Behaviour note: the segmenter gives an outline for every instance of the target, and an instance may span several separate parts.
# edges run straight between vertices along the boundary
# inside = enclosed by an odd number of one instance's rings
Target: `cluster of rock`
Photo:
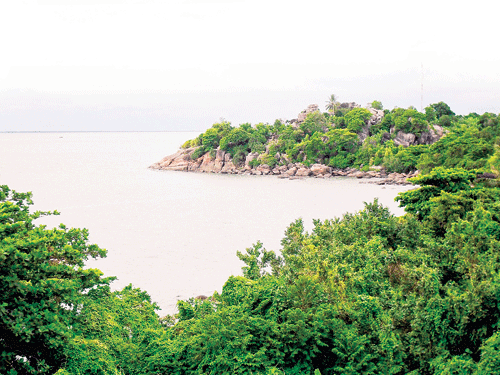
[[[299,113],[297,119],[292,120],[292,124],[295,123],[300,123],[304,121],[306,119],[307,115],[314,112],[319,111],[319,106],[316,104],[310,104],[307,108]]]
[[[397,146],[401,145],[405,147],[412,145],[425,144],[429,145],[434,143],[441,138],[444,134],[443,128],[437,125],[433,125],[427,132],[423,132],[419,137],[412,133],[407,133],[400,131],[396,132],[396,136],[394,139],[394,144]],[[394,128],[391,129],[391,135],[394,131]]]
[[[174,154],[166,157],[159,162],[150,166],[151,169],[160,170],[183,171],[213,173],[251,175],[273,175],[279,178],[286,178],[293,179],[309,177],[324,178],[334,177],[338,176],[375,179],[373,182],[377,184],[391,184],[404,185],[409,184],[406,179],[412,175],[392,173],[388,174],[381,168],[364,172],[353,168],[340,169],[334,168],[321,164],[314,164],[308,167],[300,163],[291,163],[271,168],[269,165],[263,164],[253,167],[248,163],[254,159],[247,157],[244,167],[239,167],[235,166],[229,154],[220,149],[216,151],[215,157],[211,157],[209,152],[197,159],[193,160],[191,156],[197,148],[188,148],[180,150]]]
[[[438,140],[444,135],[444,129],[437,125],[430,126],[428,131],[424,132],[418,137],[412,133],[406,133],[402,131],[398,131],[394,139],[393,139],[396,146],[402,145],[402,146],[407,147],[413,145],[425,144],[427,145],[435,143]],[[358,134],[361,143],[367,138],[370,136],[370,128],[371,126],[379,123],[384,118],[384,111],[369,107],[367,109],[371,112],[372,116]],[[299,113],[297,119],[290,120],[293,126],[297,126],[305,120],[308,114],[319,111],[319,106],[316,104],[310,104],[307,108]],[[345,103],[339,103],[339,108],[347,109],[351,110],[355,108],[360,108],[361,106],[354,102],[347,102]],[[392,139],[391,135],[396,131],[394,126],[392,127],[384,140]]]
[[[339,176],[374,179],[372,183],[385,184],[408,185],[407,178],[412,177],[418,173],[410,174],[386,173],[384,169],[378,168],[365,172],[353,168],[337,169],[321,164],[315,164],[309,167],[299,163],[290,163],[285,155],[276,154],[275,158],[282,166],[272,167],[264,163],[254,167],[252,161],[262,159],[263,154],[253,153],[248,154],[243,167],[234,164],[231,155],[219,149],[212,156],[209,152],[195,160],[191,157],[196,148],[181,149],[174,154],[166,157],[159,162],[152,165],[150,169],[163,170],[184,171],[214,173],[251,175],[275,175],[282,178],[296,179],[306,177],[326,178]],[[415,134],[398,131],[394,139],[395,145],[408,146],[418,144],[432,144],[443,136],[443,128],[435,125],[427,131],[422,133],[418,138]],[[384,111],[372,108],[368,108],[372,115],[366,124],[358,134],[361,143],[370,135],[370,127],[380,122],[384,115]],[[311,104],[306,109],[299,113],[297,119],[291,120],[291,124],[297,126],[305,120],[308,114],[319,111],[319,105]],[[359,108],[359,104],[352,103],[340,103],[338,107],[350,109]],[[386,140],[391,139],[395,130],[393,126],[389,133],[385,133]],[[265,154],[269,153],[269,144],[267,144]]]
[[[363,142],[366,138],[370,136],[370,127],[373,125],[377,124],[381,121],[384,116],[384,112],[383,110],[379,110],[372,108],[368,108],[368,109],[372,115],[365,126],[363,127],[358,135],[360,142]]]

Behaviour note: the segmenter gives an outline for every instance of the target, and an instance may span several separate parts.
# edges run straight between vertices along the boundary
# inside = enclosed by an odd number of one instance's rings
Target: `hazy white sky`
[[[498,46],[498,6],[488,1],[465,2],[429,0],[414,2],[390,1],[324,1],[168,0],[18,0],[3,3],[0,15],[0,131],[30,130],[49,131],[94,130],[203,130],[222,117],[236,125],[243,122],[272,122],[275,118],[292,119],[310,103],[323,105],[332,92],[342,101],[355,101],[363,105],[376,99],[382,101],[385,108],[416,106],[420,109],[422,80],[424,85],[423,106],[443,100],[458,114],[500,112],[500,50]]]

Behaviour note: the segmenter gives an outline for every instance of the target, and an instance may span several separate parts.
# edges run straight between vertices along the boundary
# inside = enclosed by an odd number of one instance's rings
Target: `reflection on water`
[[[403,213],[394,201],[396,194],[409,188],[392,186],[383,187],[348,178],[288,180],[265,176],[218,175],[148,170],[147,166],[176,151],[185,140],[195,138],[199,133],[164,133],[48,133],[0,134],[0,184],[6,184],[19,191],[33,191],[36,210],[59,210],[62,215],[43,219],[43,224],[56,225],[62,222],[69,226],[89,228],[91,241],[108,250],[107,258],[88,262],[89,266],[101,269],[106,276],[118,276],[114,288],[120,288],[130,283],[147,291],[162,308],[162,313],[174,313],[176,300],[220,291],[228,276],[239,274],[242,264],[236,256],[236,250],[243,250],[259,240],[269,249],[278,250],[285,229],[295,219],[302,217],[308,230],[312,230],[312,219],[326,219],[362,209],[364,202],[370,202],[377,197],[396,214]]]

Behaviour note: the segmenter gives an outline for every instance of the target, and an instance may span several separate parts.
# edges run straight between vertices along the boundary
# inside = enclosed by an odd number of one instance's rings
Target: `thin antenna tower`
[[[424,77],[423,68],[423,62],[421,62],[421,112],[423,112],[423,81]]]

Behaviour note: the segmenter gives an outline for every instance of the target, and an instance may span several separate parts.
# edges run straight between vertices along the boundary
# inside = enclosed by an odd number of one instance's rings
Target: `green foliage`
[[[494,114],[490,113],[485,113],[479,117],[478,122],[478,126],[481,131],[481,136],[486,139],[490,139],[497,140],[500,136],[500,122],[499,117]]]
[[[440,102],[432,104],[431,105],[435,112],[437,119],[439,119],[443,116],[453,116],[456,114],[450,109],[449,105],[441,101]]]
[[[339,104],[337,96],[333,94],[331,94],[327,102],[326,109],[326,110],[330,112],[335,113],[337,108]]]
[[[42,216],[56,214],[56,212],[29,212],[29,207],[32,203],[31,193],[19,193],[12,191],[6,186],[1,186],[0,195],[0,293],[1,297],[0,306],[0,372],[5,373],[9,370],[32,374],[53,373],[65,360],[64,350],[73,336],[72,326],[79,322],[78,309],[86,292],[95,287],[109,283],[110,279],[102,279],[100,270],[84,269],[84,260],[106,256],[106,251],[87,242],[88,234],[86,230],[67,228],[63,225],[55,229],[35,225],[34,220]]]
[[[195,151],[191,156],[192,159],[196,159],[202,156],[206,153],[218,148],[220,141],[230,133],[234,129],[229,122],[223,121],[222,122],[213,124],[213,126],[205,131],[205,132],[199,135],[196,139],[185,142],[182,146],[182,148],[193,147],[198,147]]]
[[[470,190],[472,181],[476,178],[477,173],[473,171],[468,171],[460,168],[450,169],[446,169],[442,167],[438,167],[433,169],[428,175],[421,175],[408,180],[416,185],[421,185],[421,188],[404,192],[398,194],[396,200],[400,202],[400,206],[405,207],[405,211],[416,215],[421,219],[426,218],[429,214],[433,203],[431,198],[438,197],[442,192],[453,193]]]
[[[249,152],[260,154],[259,160],[251,163],[252,168],[262,163],[272,167],[286,163],[302,163],[309,166],[315,163],[320,163],[337,168],[346,168],[353,167],[367,170],[370,166],[377,165],[383,166],[389,172],[408,173],[418,170],[426,174],[436,167],[474,169],[484,172],[498,173],[497,159],[494,155],[500,136],[500,121],[497,115],[490,113],[482,114],[472,113],[466,116],[456,116],[445,102],[440,102],[425,107],[425,113],[421,113],[414,107],[385,110],[381,121],[369,127],[369,137],[361,144],[353,138],[353,134],[359,133],[371,116],[370,112],[363,108],[343,108],[335,104],[334,113],[322,113],[318,111],[308,114],[305,120],[297,127],[276,120],[273,125],[260,123],[252,127],[248,122],[235,129],[225,122],[218,123],[195,139],[185,143],[182,147],[197,147],[191,156],[194,160],[209,152],[213,157],[218,147],[230,154],[235,165],[242,167]],[[414,134],[418,139],[425,132],[431,131],[433,125],[439,125],[445,129],[445,135],[432,145],[415,145],[408,147],[395,147],[393,141],[398,131]],[[379,108],[377,100],[371,103]],[[491,186],[498,183],[494,181],[489,182]],[[334,131],[347,130],[341,134]]]
[[[230,276],[221,291],[206,299],[193,299],[178,302],[177,316],[160,319],[155,314],[156,307],[147,294],[130,286],[112,294],[97,272],[92,286],[82,291],[75,288],[75,309],[60,311],[56,314],[73,313],[73,320],[66,320],[59,328],[67,330],[61,342],[50,354],[58,361],[52,364],[42,363],[35,369],[17,368],[23,373],[55,372],[59,374],[272,374],[493,374],[500,370],[498,324],[500,320],[500,189],[487,187],[478,177],[478,172],[459,168],[449,169],[438,167],[411,180],[420,188],[399,194],[397,199],[408,213],[397,218],[377,202],[369,203],[359,212],[324,221],[314,220],[314,229],[308,234],[300,218],[286,229],[279,253],[267,250],[258,242],[237,255],[244,263],[242,276]],[[26,235],[15,237],[26,225],[28,196],[11,193],[5,186],[0,193],[3,203],[0,210],[1,255],[15,242],[3,241],[13,236],[20,242]],[[317,149],[326,154],[343,141],[355,144],[357,136],[344,128],[306,135],[301,144],[304,155]],[[384,153],[388,150],[402,161],[417,158],[424,146],[397,148],[389,141]],[[376,137],[363,144],[364,152],[376,145]],[[284,146],[274,141],[269,147],[274,152]],[[10,285],[28,287],[23,278]],[[27,258],[21,254],[15,261],[24,265]],[[58,258],[57,268],[69,260]],[[326,147],[313,144],[319,138]],[[2,301],[2,320],[7,311]],[[6,290],[2,272],[0,286]],[[250,134],[249,127],[240,129]],[[28,301],[17,298],[16,303]]]
[[[259,163],[263,165],[264,164],[268,165],[269,167],[273,168],[277,165],[277,161],[274,155],[268,154],[262,154]]]
[[[484,168],[487,164],[489,158],[494,154],[494,147],[492,140],[489,136],[485,136],[476,128],[467,128],[461,127],[446,135],[430,146],[428,152],[421,157],[417,165],[418,169],[428,173],[434,167],[441,166],[448,168],[458,167],[468,169],[477,169]]]
[[[147,348],[163,331],[159,319],[155,312],[158,308],[151,300],[148,294],[129,285],[122,290],[111,293],[109,289],[91,290],[85,299],[80,312],[80,322],[74,329],[76,336],[71,342],[66,351],[68,360],[63,368],[71,374],[89,373],[94,374],[145,374],[149,373],[146,360],[148,354]]]
[[[495,209],[483,209],[484,204],[497,204],[481,198],[482,204],[462,215],[452,218],[443,235],[435,238],[427,234],[426,224],[409,214],[397,219],[376,202],[366,205],[364,210],[356,214],[347,214],[341,219],[315,221],[313,233],[306,233],[301,220],[292,223],[285,233],[280,257],[265,251],[260,243],[237,255],[247,264],[243,270],[245,277],[230,277],[224,286],[216,308],[211,304],[204,310],[185,302],[180,309],[180,321],[153,343],[153,354],[148,360],[152,370],[163,373],[276,373],[278,368],[284,373],[338,373],[395,374],[416,372],[423,373],[456,373],[465,369],[470,373],[481,370],[495,372],[497,367],[498,339],[492,325],[500,316],[494,297],[500,288],[491,284],[499,259],[500,223],[492,215]],[[470,171],[441,171],[418,181],[442,187],[457,194],[470,191]],[[271,260],[275,262],[272,276],[267,271]],[[441,201],[443,207],[455,204]]]
[[[391,129],[391,127],[395,125],[394,124],[393,117],[391,112],[385,114],[381,121],[377,124],[372,125],[370,128],[370,133],[373,135],[386,132],[389,133]]]
[[[295,162],[303,162],[298,155],[305,155],[304,163],[308,165],[319,162],[338,168],[345,168],[353,163],[355,156],[355,152],[358,147],[358,136],[354,133],[350,132],[345,129],[334,129],[325,133],[315,132],[312,137],[306,136],[303,141],[295,145],[288,153],[289,157]]]
[[[206,152],[205,148],[201,147],[199,147],[191,154],[191,158],[194,160],[198,159],[199,158],[205,154]]]
[[[376,202],[366,205],[363,211],[332,220],[315,221],[312,233],[306,233],[301,219],[289,225],[282,242],[281,257],[267,257],[260,242],[238,255],[246,264],[243,277],[231,277],[225,285],[216,309],[196,319],[192,313],[189,319],[180,321],[159,343],[164,351],[151,359],[157,372],[188,373],[276,373],[278,368],[285,373],[361,373],[365,374],[440,373],[496,373],[498,365],[498,337],[494,327],[500,316],[497,303],[500,286],[496,280],[497,270],[500,265],[500,221],[498,205],[498,190],[470,187],[475,174],[464,170],[439,170],[428,176],[420,176],[418,183],[439,188],[441,193],[434,196],[430,214],[420,219],[410,214],[397,219]],[[442,210],[449,223],[436,237],[431,224],[434,214]],[[457,200],[465,199],[465,211],[453,215]],[[272,276],[268,272],[270,259],[275,261]]]
[[[488,161],[488,165],[491,170],[497,175],[497,178],[500,174],[500,148],[497,144],[495,147],[495,151]]]
[[[426,120],[430,123],[435,123],[435,122],[437,118],[436,111],[433,106],[428,106],[423,110],[425,110],[425,114]]]
[[[239,128],[235,128],[230,131],[227,136],[223,137],[220,142],[220,147],[222,150],[231,152],[235,146],[240,146],[248,143],[250,138],[250,134],[245,130],[240,127]]]
[[[251,149],[249,143],[251,136],[252,129],[246,126],[231,129],[228,134],[220,140],[220,149],[228,152],[233,159],[233,163],[236,165],[240,165],[244,163],[246,157]],[[250,133],[246,130],[244,129],[248,129]]]
[[[421,113],[414,109],[408,109],[401,113],[394,113],[393,118],[396,131],[402,131],[406,133],[414,133],[418,138],[423,132],[428,130],[428,124],[425,115]]]
[[[247,279],[255,280],[267,274],[266,267],[271,267],[273,268],[275,275],[280,264],[278,259],[273,251],[268,251],[264,249],[262,243],[259,241],[250,248],[246,248],[246,255],[237,250],[237,257],[247,265],[242,268],[243,274]]]
[[[191,140],[187,140],[186,143],[185,141],[181,147],[182,148],[184,149],[192,147],[197,147],[202,145],[202,139],[203,133],[196,138]]]
[[[445,128],[448,127],[452,126],[452,117],[448,115],[444,115],[439,118],[438,125]]]
[[[261,164],[260,160],[256,159],[251,160],[248,164],[250,165],[248,166],[255,167],[256,167]]]
[[[203,373],[266,374],[491,374],[499,372],[500,264],[500,191],[497,177],[500,169],[498,145],[500,133],[499,117],[492,113],[457,116],[441,101],[426,108],[425,115],[414,108],[386,110],[383,120],[370,128],[371,135],[360,144],[358,134],[372,114],[364,108],[350,110],[332,105],[331,114],[311,113],[297,129],[278,120],[271,124],[243,124],[235,128],[223,120],[181,147],[195,147],[193,159],[220,148],[231,155],[235,164],[242,164],[250,151],[261,155],[249,165],[267,164],[272,167],[284,162],[321,163],[337,168],[357,167],[367,171],[371,165],[383,165],[387,171],[407,173],[419,169],[424,173],[410,180],[420,188],[400,193],[396,199],[407,213],[397,218],[375,201],[357,213],[325,221],[315,220],[312,232],[306,232],[301,218],[287,228],[279,252],[267,251],[260,242],[236,254],[244,264],[241,275],[228,278],[220,295],[177,302],[178,314],[160,319],[155,312],[157,308],[146,293],[130,286],[113,293],[99,271],[83,269],[86,258],[104,256],[105,251],[87,243],[87,231],[62,227],[50,230],[33,224],[34,219],[51,213],[30,213],[31,195],[13,192],[4,186],[0,191],[0,326],[0,372],[78,374],[199,374]],[[446,135],[433,145],[397,146],[390,139],[399,130],[419,135],[428,130],[430,123],[447,127]]]
[[[370,111],[364,108],[355,108],[345,114],[344,119],[345,117],[346,126],[349,131],[357,133],[364,127],[369,119],[370,119],[371,115]]]
[[[340,111],[337,111],[335,116],[332,120],[332,126],[336,127],[334,128],[345,129],[346,127],[346,122],[344,116],[343,118],[344,114]]]
[[[206,150],[213,149],[217,148],[220,140],[218,133],[216,129],[212,127],[205,132],[202,137],[202,144],[203,146]]]
[[[484,129],[488,127],[498,127],[499,123],[499,121],[498,116],[492,113],[485,113],[479,117],[478,122],[479,128],[480,130]]]
[[[498,147],[499,117],[493,114],[456,116],[443,101],[429,106],[423,115],[414,108],[386,110],[382,121],[370,128],[371,135],[360,144],[358,134],[372,114],[365,109],[338,108],[333,97],[330,114],[311,113],[297,129],[278,120],[272,124],[242,124],[236,129],[223,120],[182,147],[196,147],[193,158],[220,148],[230,154],[236,164],[243,162],[250,151],[261,154],[250,165],[267,164],[272,167],[284,162],[321,163],[337,168],[383,165],[387,171],[408,173],[418,169],[424,172],[410,180],[420,187],[399,194],[396,199],[407,213],[397,218],[377,202],[367,203],[362,211],[329,220],[315,220],[313,230],[308,234],[300,218],[287,227],[279,252],[267,251],[260,242],[236,254],[243,263],[242,276],[230,276],[219,295],[177,302],[178,314],[159,319],[148,294],[130,286],[112,294],[97,270],[82,270],[84,257],[105,255],[103,250],[86,245],[86,232],[63,228],[50,231],[33,225],[31,220],[46,213],[29,214],[30,196],[10,192],[6,187],[0,192],[1,288],[7,299],[0,301],[0,343],[5,343],[1,359],[2,370],[13,368],[22,373],[54,372],[59,368],[58,374],[219,374],[497,374],[500,370],[498,325],[500,321],[500,191],[496,177],[500,168]],[[447,127],[445,136],[432,145],[398,146],[390,139],[399,130],[420,136],[432,123]],[[37,279],[37,269],[57,272]]]
[[[379,140],[375,137],[368,137],[361,146],[355,154],[356,158],[355,165],[359,166],[363,165],[365,167],[369,168],[370,165],[374,164],[373,162],[376,154],[381,148]]]
[[[300,128],[305,134],[312,135],[318,132],[324,132],[326,129],[326,120],[323,114],[318,111],[307,114],[305,121],[301,122]]]
[[[248,147],[252,153],[261,153],[265,151],[265,144],[267,141],[267,139],[264,134],[261,133],[257,131],[256,132],[252,132],[249,137],[248,146]]]
[[[374,100],[371,104],[371,107],[378,110],[383,110],[383,106],[381,101]]]
[[[414,172],[417,168],[417,163],[421,155],[425,154],[427,151],[427,147],[424,145],[414,145],[406,147],[400,146],[396,148],[386,147],[384,156],[383,163],[387,171],[391,172],[404,173]]]

